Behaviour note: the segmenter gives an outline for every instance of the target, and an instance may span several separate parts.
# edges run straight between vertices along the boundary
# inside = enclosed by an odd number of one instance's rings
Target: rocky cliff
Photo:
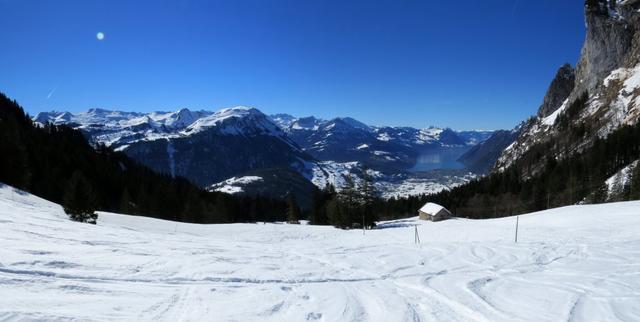
[[[538,111],[538,116],[543,118],[548,116],[560,107],[564,100],[568,98],[575,86],[575,69],[569,64],[565,64],[559,69],[550,85],[544,98],[543,102]]]
[[[640,0],[617,1],[613,0],[588,0],[585,5],[586,36],[579,60],[574,71],[568,64],[561,67],[549,88],[537,115],[527,121],[515,143],[504,150],[494,166],[494,171],[501,171],[514,164],[526,156],[528,170],[524,174],[532,174],[546,162],[545,158],[527,156],[532,147],[546,145],[545,155],[559,159],[580,151],[589,146],[598,137],[604,137],[622,125],[637,123],[640,113]]]

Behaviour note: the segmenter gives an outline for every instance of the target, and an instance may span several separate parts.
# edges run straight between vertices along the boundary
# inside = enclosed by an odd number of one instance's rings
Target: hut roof
[[[435,214],[439,212],[440,210],[444,209],[444,207],[440,205],[433,203],[429,203],[431,202],[427,203],[419,210],[422,212],[430,214]]]

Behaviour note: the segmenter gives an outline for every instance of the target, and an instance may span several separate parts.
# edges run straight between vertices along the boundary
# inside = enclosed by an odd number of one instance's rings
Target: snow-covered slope
[[[563,321],[636,321],[640,319],[640,229],[639,202],[568,207],[520,216],[518,244],[513,241],[515,218],[476,221],[463,219],[432,223],[410,219],[381,223],[380,228],[366,233],[303,225],[265,224],[202,225],[180,224],[147,218],[101,213],[96,226],[68,221],[60,206],[4,186],[0,191],[0,320],[167,321]],[[418,225],[421,245],[414,245],[414,225]]]
[[[250,183],[259,182],[263,180],[263,178],[258,176],[244,176],[240,177],[234,177],[212,185],[207,189],[211,191],[215,191],[224,192],[229,194],[242,193],[243,191],[242,186]]]

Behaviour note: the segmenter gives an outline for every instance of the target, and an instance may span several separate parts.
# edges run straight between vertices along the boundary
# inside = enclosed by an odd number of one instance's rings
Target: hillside
[[[640,229],[639,202],[567,207],[521,216],[519,242],[513,242],[515,218],[476,221],[463,219],[434,223],[410,219],[383,223],[363,236],[361,231],[302,225],[268,224],[195,225],[170,222],[155,219],[102,213],[96,226],[70,222],[60,206],[2,185],[0,194],[0,320],[81,320],[194,321],[215,318],[222,321],[433,321],[556,321],[560,320],[633,321],[640,319],[640,238],[637,233]],[[414,244],[414,227],[417,223],[422,242],[419,246]]]

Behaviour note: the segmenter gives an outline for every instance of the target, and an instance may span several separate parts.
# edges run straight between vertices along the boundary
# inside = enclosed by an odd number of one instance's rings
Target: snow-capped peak
[[[255,108],[243,106],[238,106],[231,108],[226,108],[218,111],[210,115],[200,118],[187,127],[183,133],[188,134],[197,133],[214,127],[219,129],[223,134],[247,134],[247,129],[251,132],[261,132],[271,134],[282,135],[283,133],[275,123],[259,110]]]
[[[368,132],[371,128],[367,125],[361,122],[350,117],[343,117],[339,118],[336,118],[336,120],[339,120],[352,127],[358,129],[367,130]]]

